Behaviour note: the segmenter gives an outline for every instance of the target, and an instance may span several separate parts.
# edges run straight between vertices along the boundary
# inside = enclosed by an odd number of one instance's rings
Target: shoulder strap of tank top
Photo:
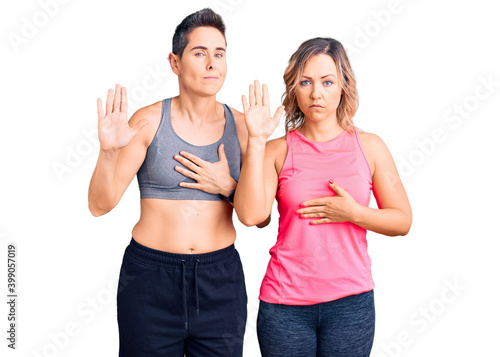
[[[174,134],[173,125],[172,127],[171,118],[171,99],[173,98],[167,98],[163,100],[162,113],[162,121],[160,125],[165,128],[168,132],[168,137],[172,137],[172,134]]]
[[[150,145],[150,146],[154,144],[159,138],[161,132],[166,129],[168,131],[169,131],[169,127],[168,123],[170,120],[169,113],[170,115],[170,99],[172,98],[167,98],[162,101],[161,115],[159,124],[154,137]]]
[[[364,152],[361,143],[361,141],[358,128],[354,127],[353,128],[355,135],[358,150],[360,150],[363,154],[364,156]]]
[[[359,132],[359,131],[355,126],[354,129],[357,146],[357,150],[360,157],[361,155],[362,160],[366,166],[367,170],[367,175],[368,173],[370,183],[372,182],[371,171],[371,169],[367,158],[364,150],[362,146],[360,137]]]
[[[225,133],[236,133],[236,125],[234,116],[231,109],[225,104],[223,104],[224,109],[225,113],[225,122],[226,128]]]
[[[295,165],[294,164],[294,147],[293,149],[294,142],[294,138],[297,134],[296,133],[296,129],[295,129],[286,133],[287,153],[287,157],[291,158],[290,159],[290,164],[292,169],[294,169]],[[285,163],[287,160],[287,158],[285,158]]]
[[[170,119],[171,107],[171,98],[167,98],[162,101],[161,119],[160,120],[159,126],[157,130],[157,135],[163,130],[167,130],[168,132],[172,131],[172,127],[170,122],[171,118]]]

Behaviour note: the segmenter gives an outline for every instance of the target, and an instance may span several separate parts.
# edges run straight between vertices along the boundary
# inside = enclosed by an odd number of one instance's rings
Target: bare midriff
[[[202,254],[225,248],[234,243],[236,237],[236,233],[232,220],[233,207],[225,201],[189,200],[174,200],[150,198],[143,198],[141,202],[141,214],[140,219],[133,229],[132,236],[137,242],[149,248],[179,254]]]

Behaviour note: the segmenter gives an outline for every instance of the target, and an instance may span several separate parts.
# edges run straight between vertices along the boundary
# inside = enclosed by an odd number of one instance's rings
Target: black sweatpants
[[[247,298],[241,261],[234,245],[213,252],[202,254],[175,254],[149,248],[132,239],[124,254],[120,275],[117,298],[117,306],[120,346],[119,357],[148,357],[167,356],[171,357],[212,356],[241,356],[247,315]]]

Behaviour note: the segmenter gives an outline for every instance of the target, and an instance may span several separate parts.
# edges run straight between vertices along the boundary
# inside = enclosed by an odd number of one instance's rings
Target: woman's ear
[[[180,59],[177,55],[173,53],[169,53],[169,55],[168,59],[172,70],[176,75],[180,75]]]

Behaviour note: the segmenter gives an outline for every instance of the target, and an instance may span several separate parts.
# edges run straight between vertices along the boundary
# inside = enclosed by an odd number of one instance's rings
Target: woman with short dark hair
[[[227,72],[225,27],[221,17],[208,8],[187,16],[176,29],[169,61],[173,72],[179,77],[179,95],[139,109],[127,123],[127,97],[125,89],[117,85],[114,97],[112,89],[108,93],[105,115],[98,99],[98,127],[100,150],[97,164],[89,186],[89,210],[97,217],[115,208],[136,173],[141,197],[141,217],[132,232],[132,238],[124,253],[117,298],[120,356],[140,357],[153,356],[241,356],[247,311],[247,299],[241,262],[234,245],[236,234],[232,219],[232,196],[239,176],[241,159],[246,148],[247,132],[242,114],[215,100],[223,84]]]

